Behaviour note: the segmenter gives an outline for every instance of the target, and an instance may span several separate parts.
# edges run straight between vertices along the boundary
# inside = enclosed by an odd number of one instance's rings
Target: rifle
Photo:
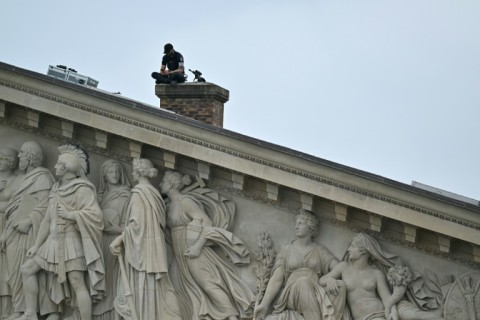
[[[200,71],[196,70],[192,71],[194,70],[189,69],[189,71],[193,73],[195,77],[193,81],[194,82],[206,82],[205,78],[201,77],[202,75],[202,73]]]

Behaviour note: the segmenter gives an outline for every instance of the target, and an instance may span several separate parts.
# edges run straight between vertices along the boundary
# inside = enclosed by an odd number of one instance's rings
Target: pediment
[[[110,158],[118,160],[131,172],[131,158],[149,158],[161,172],[154,184],[159,184],[163,171],[174,170],[201,178],[207,186],[236,203],[237,211],[233,233],[240,237],[252,253],[258,250],[258,236],[268,233],[277,251],[286,243],[294,238],[293,222],[297,213],[302,209],[313,213],[321,221],[320,234],[315,240],[327,248],[341,261],[354,233],[365,232],[381,242],[382,246],[399,255],[421,272],[427,268],[439,274],[454,274],[457,278],[480,267],[480,206],[443,196],[357,169],[346,166],[184,117],[171,112],[114,94],[61,81],[39,74],[0,63],[0,146],[19,147],[24,141],[33,140],[39,142],[47,153],[45,166],[53,172],[57,154],[56,147],[61,144],[72,143],[81,146],[89,152],[91,160],[91,172],[88,177],[93,184],[98,185],[100,164]],[[242,271],[253,287],[252,271]]]

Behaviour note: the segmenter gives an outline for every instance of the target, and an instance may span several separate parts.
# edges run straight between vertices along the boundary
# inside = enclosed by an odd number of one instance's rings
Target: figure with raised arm
[[[101,249],[101,239],[103,227],[102,213],[96,199],[96,188],[87,180],[86,175],[89,171],[88,155],[81,149],[72,145],[65,145],[58,148],[60,154],[55,165],[55,172],[59,180],[53,186],[49,196],[47,211],[39,229],[35,243],[27,252],[28,259],[21,268],[26,304],[26,311],[20,319],[24,320],[37,319],[37,309],[42,314],[49,313],[48,320],[59,319],[66,303],[70,303],[74,293],[81,320],[90,320],[92,316],[92,301],[102,299],[105,294],[104,267]],[[46,275],[46,292],[42,292],[39,300],[39,275]]]
[[[113,159],[109,159],[104,162],[101,167],[100,181],[98,191],[98,201],[102,210],[103,216],[104,226],[102,242],[102,249],[104,257],[105,268],[106,296],[103,300],[93,306],[93,320],[109,320],[118,319],[118,314],[114,308],[114,300],[117,290],[119,271],[118,258],[111,253],[109,246],[111,242],[121,234],[125,223],[124,208],[130,195],[131,185],[125,170],[119,161]]]
[[[165,238],[166,216],[165,204],[158,190],[151,184],[150,179],[155,177],[158,172],[150,160],[134,158],[133,163],[133,179],[136,184],[131,190],[131,195],[127,202],[125,228],[121,235],[112,242],[110,247],[113,254],[120,255],[120,263],[124,265],[126,274],[124,278],[127,283],[119,282],[118,295],[128,296],[127,291],[131,291],[133,300],[131,314],[136,314],[137,320],[150,319],[182,320],[176,294],[171,283],[168,271],[167,250]]]

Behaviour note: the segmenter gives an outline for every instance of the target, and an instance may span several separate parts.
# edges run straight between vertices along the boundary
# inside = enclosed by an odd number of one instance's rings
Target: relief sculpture
[[[156,176],[158,172],[149,159],[133,159],[133,179],[136,184],[132,189],[127,203],[125,229],[110,245],[113,254],[120,256],[119,260],[122,274],[122,280],[117,284],[119,288],[118,295],[126,298],[129,302],[122,305],[116,303],[116,309],[127,319],[152,319],[155,315],[171,320],[182,319],[177,298],[168,273],[167,249],[165,238],[166,216],[166,209],[165,204],[158,190],[151,184],[150,179]]]
[[[353,239],[347,251],[344,261],[340,262],[332,271],[321,278],[319,283],[326,283],[330,279],[340,279],[344,281],[347,289],[347,301],[353,320],[378,320],[387,319],[418,320],[422,319],[441,320],[441,289],[434,291],[429,287],[425,286],[426,282],[420,275],[414,275],[398,256],[384,251],[373,237],[363,233],[359,233]],[[393,288],[393,292],[389,285]]]
[[[229,230],[233,224],[235,206],[232,201],[228,201],[212,190],[204,188],[197,188],[190,191],[181,190],[192,182],[189,176],[175,171],[166,171],[160,186],[161,192],[168,196],[167,213],[167,224],[171,232],[174,255],[177,263],[179,283],[178,293],[182,296],[184,301],[190,301],[190,305],[186,304],[188,312],[184,319],[227,319],[231,320],[251,317],[254,295],[251,289],[235,272],[231,265],[215,251],[214,247],[220,248],[230,259],[234,264],[243,265],[251,263],[249,253],[241,240],[234,236]]]
[[[474,271],[462,275],[455,281],[449,289],[445,302],[444,315],[447,320],[475,320],[480,319],[480,272]]]
[[[332,254],[324,247],[311,240],[318,230],[318,221],[314,215],[302,209],[295,219],[295,227],[296,239],[284,246],[277,256],[275,264],[262,301],[255,307],[255,318],[260,319],[264,318],[275,297],[281,293],[273,305],[273,313],[268,319],[295,320],[342,319],[346,311],[345,304],[345,286],[341,282],[334,279],[328,279],[329,288],[336,288],[327,293],[325,288],[319,284],[319,278],[333,269],[338,262]]]
[[[0,244],[0,320],[4,320],[8,318],[11,312],[11,294],[8,282],[9,273],[6,254],[4,248],[4,243],[1,239],[3,233],[6,220],[5,213],[8,203],[13,191],[12,184],[16,177],[15,169],[17,169],[18,163],[18,152],[12,148],[2,148],[0,151],[0,241],[3,245]]]
[[[26,261],[27,257],[26,253],[29,248],[33,246],[40,224],[44,217],[48,202],[48,196],[51,188],[54,182],[54,178],[46,168],[42,167],[43,159],[43,151],[41,147],[37,142],[31,141],[24,143],[21,147],[19,154],[19,173],[12,185],[12,193],[7,205],[5,212],[6,218],[6,224],[0,242],[5,248],[8,267],[8,283],[12,296],[12,315],[7,319],[15,319],[21,316],[27,307],[25,302],[22,275],[20,271],[22,264]]]
[[[100,181],[98,189],[98,201],[102,210],[104,226],[103,233],[102,245],[105,267],[106,298],[94,305],[93,310],[94,320],[108,320],[119,319],[114,309],[114,301],[117,291],[117,282],[119,274],[118,258],[112,254],[109,248],[111,242],[122,233],[125,223],[124,208],[130,195],[131,184],[123,167],[118,161],[110,159],[104,162],[101,167],[100,177]]]
[[[48,314],[48,320],[59,319],[66,305],[72,304],[74,295],[74,307],[78,307],[81,320],[90,320],[92,315],[92,302],[103,298],[105,294],[104,268],[101,245],[101,238],[103,226],[102,215],[100,208],[96,200],[96,189],[86,178],[89,168],[88,157],[84,151],[72,145],[65,145],[58,148],[60,153],[55,168],[59,181],[54,184],[48,198],[48,205],[45,217],[41,223],[35,243],[27,252],[28,259],[21,268],[26,306],[26,310],[21,320],[37,319],[37,312],[43,315]]]
[[[85,151],[73,145],[60,146],[58,160],[54,166],[57,183],[49,170],[43,167],[44,154],[39,143],[30,140],[22,145],[19,152],[11,148],[0,148],[0,320],[122,320],[164,319],[169,320],[230,320],[249,319],[262,320],[480,320],[480,273],[474,270],[457,277],[451,274],[441,276],[430,270],[419,273],[409,267],[408,261],[383,249],[375,238],[365,233],[355,234],[340,263],[329,250],[315,241],[319,228],[318,218],[311,212],[302,209],[294,216],[295,237],[277,252],[269,233],[261,233],[257,240],[256,265],[250,265],[250,251],[240,238],[248,235],[235,236],[232,230],[237,219],[235,202],[220,193],[207,187],[201,179],[170,170],[166,171],[158,188],[151,182],[159,173],[149,159],[133,158],[133,188],[121,163],[112,159],[104,161],[100,168],[98,190],[86,177],[89,170],[89,158]],[[249,284],[253,282],[241,277],[244,267],[252,267],[256,273],[256,296]],[[258,228],[267,223],[259,217]],[[287,212],[282,218],[292,218]]]

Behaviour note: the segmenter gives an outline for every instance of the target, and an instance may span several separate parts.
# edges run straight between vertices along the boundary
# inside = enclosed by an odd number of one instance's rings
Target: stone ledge
[[[223,103],[227,102],[229,99],[229,91],[215,84],[206,82],[201,83],[197,82],[194,83],[190,82],[191,83],[186,83],[174,85],[162,84],[157,84],[155,87],[155,95],[161,99],[164,98],[200,98],[204,99],[213,98]]]

